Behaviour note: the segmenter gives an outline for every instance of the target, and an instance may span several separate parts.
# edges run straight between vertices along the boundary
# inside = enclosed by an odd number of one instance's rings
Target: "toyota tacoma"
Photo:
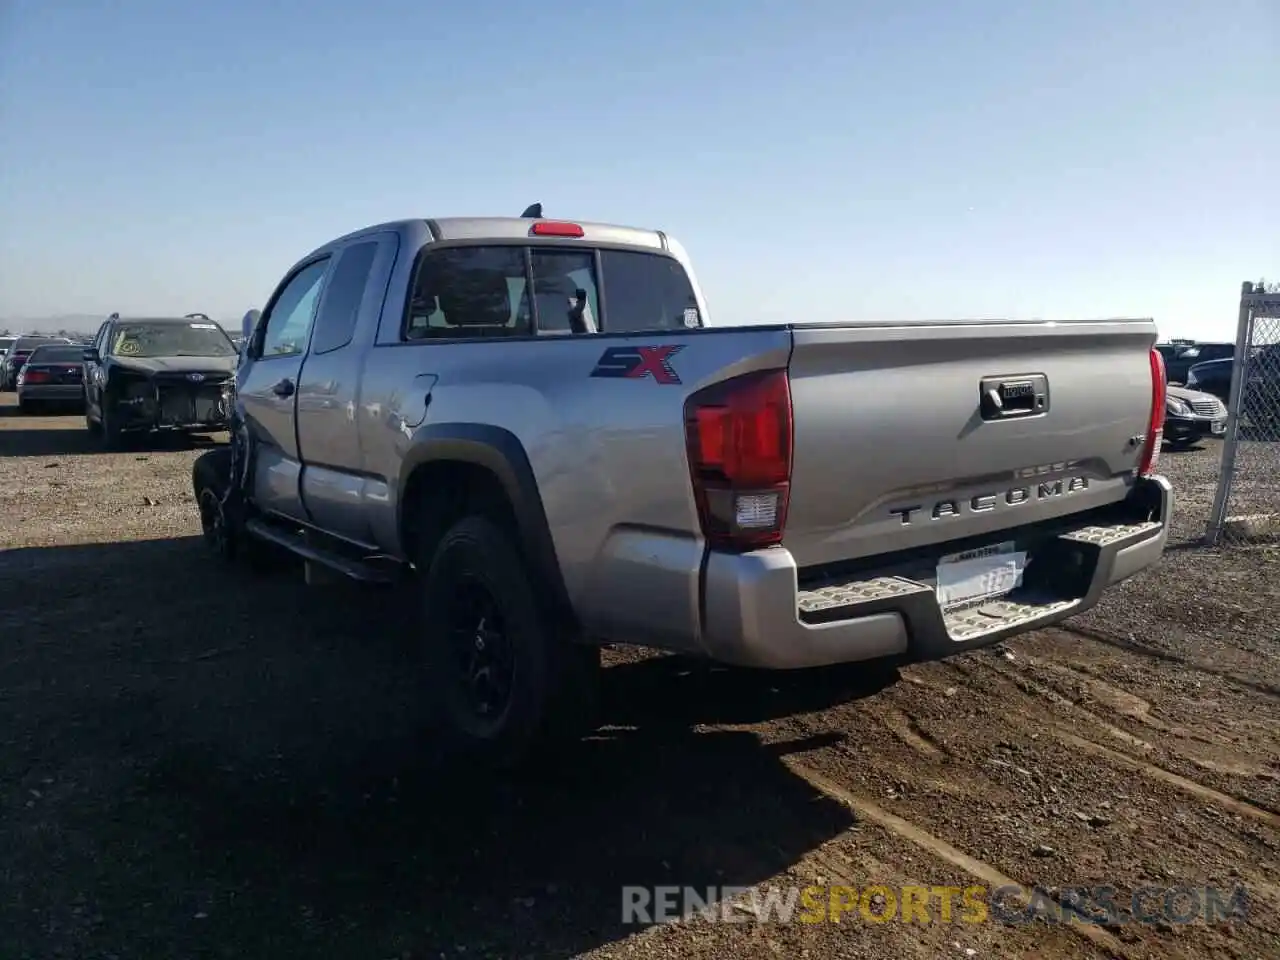
[[[326,244],[299,260],[277,287],[247,338],[235,379],[231,444],[197,460],[192,477],[206,539],[226,558],[274,543],[303,558],[307,571],[398,585],[417,607],[411,635],[447,730],[478,753],[512,757],[551,733],[588,727],[603,643],[646,645],[754,668],[791,669],[869,660],[943,658],[1062,620],[1093,606],[1108,587],[1157,562],[1165,545],[1173,493],[1156,470],[1166,409],[1164,372],[1152,320],[781,323],[741,327],[715,325],[682,245],[661,231],[543,218],[537,205],[518,218],[415,219],[369,227]]]

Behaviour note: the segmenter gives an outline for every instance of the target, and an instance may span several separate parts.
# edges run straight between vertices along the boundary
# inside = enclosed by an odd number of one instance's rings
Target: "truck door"
[[[334,263],[324,287],[297,389],[296,417],[303,503],[312,522],[327,532],[374,549],[367,499],[385,500],[385,485],[364,473],[357,413],[362,362],[368,344],[373,342],[388,281],[399,245],[395,232],[360,236],[334,255]]]
[[[295,406],[300,371],[306,352],[313,320],[331,258],[326,255],[301,266],[286,279],[267,306],[251,349],[251,358],[236,388],[254,450],[253,473],[253,499],[260,509],[297,520],[308,520],[302,500],[300,485],[301,470],[296,431]]]

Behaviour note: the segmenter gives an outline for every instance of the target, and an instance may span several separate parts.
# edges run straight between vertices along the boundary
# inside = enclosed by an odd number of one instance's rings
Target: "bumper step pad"
[[[946,610],[938,606],[932,573],[934,567],[917,560],[882,575],[827,579],[798,590],[797,617],[809,624],[849,620],[884,612],[900,613],[914,638],[930,637],[927,646],[981,646],[983,638],[993,634],[1004,634],[1034,623],[1056,622],[1078,608],[1087,609],[1100,587],[1092,582],[1102,558],[1125,546],[1158,535],[1162,526],[1158,521],[1107,525],[1090,525],[1068,530],[1045,540],[1036,553],[1055,570],[1062,561],[1062,576],[1049,584],[1040,579],[1024,584],[1007,595]]]

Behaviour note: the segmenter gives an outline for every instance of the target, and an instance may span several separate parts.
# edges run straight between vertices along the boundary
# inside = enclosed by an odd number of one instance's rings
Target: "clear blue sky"
[[[0,317],[200,310],[228,320],[263,302],[287,265],[319,243],[367,223],[412,216],[516,213],[537,199],[552,215],[665,227],[693,254],[716,322],[857,317],[1154,315],[1165,335],[1228,335],[1241,279],[1280,278],[1280,4],[1275,0],[963,0],[860,2],[654,0],[299,3],[0,0]]]

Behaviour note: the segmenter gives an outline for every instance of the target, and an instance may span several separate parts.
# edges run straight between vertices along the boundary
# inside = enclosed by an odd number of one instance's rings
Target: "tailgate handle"
[[[1042,374],[1027,374],[985,377],[980,380],[979,388],[981,416],[985,421],[1002,420],[1045,414],[1049,408],[1049,395],[1047,377]]]

